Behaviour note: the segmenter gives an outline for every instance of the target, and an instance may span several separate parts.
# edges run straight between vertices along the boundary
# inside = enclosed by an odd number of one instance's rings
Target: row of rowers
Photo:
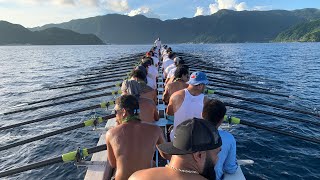
[[[203,93],[208,82],[206,75],[201,72],[193,72],[189,79],[189,71],[187,66],[183,65],[182,59],[175,56],[171,49],[160,48],[162,49],[153,48],[142,58],[141,63],[131,74],[131,78],[123,82],[121,89],[123,94],[116,100],[116,104],[114,109],[116,114],[117,126],[109,130],[106,135],[106,140],[108,156],[108,160],[111,166],[116,168],[115,180],[158,179],[222,179],[225,173],[231,174],[235,173],[238,167],[236,157],[236,143],[234,137],[229,133],[222,130],[217,130],[222,123],[226,110],[225,106],[221,101],[207,98]],[[168,104],[166,112],[168,115],[173,116],[173,128],[167,143],[161,128],[152,123],[160,118],[156,108],[156,89],[153,85],[156,81],[159,66],[164,68],[164,75],[168,77],[163,98]],[[154,167],[153,157],[155,152],[155,148],[157,148],[161,156],[170,162],[164,167]],[[169,71],[169,66],[173,72]],[[173,74],[172,78],[169,74]]]

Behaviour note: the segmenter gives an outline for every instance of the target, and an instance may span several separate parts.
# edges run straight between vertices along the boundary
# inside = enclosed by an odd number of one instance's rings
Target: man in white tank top
[[[179,124],[189,119],[196,118],[202,118],[202,114],[204,103],[208,100],[203,94],[205,87],[208,83],[208,80],[204,72],[195,72],[192,73],[188,82],[187,83],[189,84],[187,88],[176,92],[171,96],[168,104],[166,113],[170,116],[174,116],[174,124],[173,129],[170,134],[170,138],[172,139],[176,128]]]

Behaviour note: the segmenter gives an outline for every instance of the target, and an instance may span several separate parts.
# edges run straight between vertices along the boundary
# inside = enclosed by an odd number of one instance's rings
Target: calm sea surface
[[[216,77],[271,89],[274,92],[291,95],[291,98],[287,98],[242,91],[217,88],[218,91],[289,107],[320,113],[320,43],[289,43],[271,44],[221,44],[199,45],[171,45],[172,49],[177,52],[189,53],[199,56],[211,66],[239,73],[240,77],[211,74]],[[46,87],[69,82],[82,77],[93,68],[101,67],[120,58],[147,51],[152,45],[133,45],[121,46],[108,45],[104,46],[0,46],[0,113],[19,108],[24,108],[23,103],[67,94],[106,85],[111,85],[114,83],[52,90],[47,90]],[[235,125],[230,130],[237,140],[237,153],[238,159],[251,159],[255,161],[254,165],[241,167],[247,179],[320,179],[320,145],[262,130],[242,125]],[[79,129],[27,144],[4,151],[0,151],[0,171],[6,170],[39,161],[58,156],[66,152],[72,151],[79,147],[94,147],[98,141],[99,133],[91,131],[92,127]],[[0,132],[1,139],[0,146],[76,124],[86,120],[96,114],[105,115],[106,111],[98,110],[96,111],[88,111],[53,119]],[[320,138],[320,130],[319,126],[302,123],[234,108],[228,108],[228,114],[249,121],[295,133],[313,138]],[[77,102],[9,115],[0,115],[0,126],[4,126],[47,116],[54,113],[58,113],[97,104],[104,100],[109,100],[113,97],[104,97]],[[83,179],[85,172],[85,168],[76,168],[72,163],[66,164],[61,163],[8,177],[11,179]],[[210,95],[210,98],[217,98],[223,101],[243,106],[319,122],[319,118],[229,98]],[[83,96],[97,94],[101,92],[93,92]],[[82,95],[69,98],[73,99]]]

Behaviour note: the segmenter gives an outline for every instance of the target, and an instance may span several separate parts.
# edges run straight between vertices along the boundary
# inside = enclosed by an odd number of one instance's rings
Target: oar
[[[307,123],[315,125],[320,126],[320,123],[318,122],[307,120],[295,117],[293,117],[281,114],[274,113],[269,111],[265,111],[257,109],[246,107],[229,103],[223,103],[227,106],[239,109],[241,109],[258,113],[262,114],[269,115],[286,119],[287,120],[291,120],[299,122]]]
[[[243,83],[241,83],[229,80],[225,80],[220,78],[214,77],[208,74],[207,75],[208,80],[221,83],[226,84],[234,85],[238,86],[245,87],[253,89],[257,89],[261,90],[270,91],[270,89],[266,88],[259,87]]]
[[[75,93],[73,93],[65,95],[52,98],[46,99],[35,101],[24,103],[27,105],[31,105],[40,103],[50,101],[59,99],[68,97],[82,94],[88,93],[90,92],[103,90],[108,89],[114,87],[118,87],[122,84],[121,83],[117,83],[116,85],[105,86],[93,89],[83,91]]]
[[[220,87],[230,89],[240,90],[245,91],[254,92],[262,94],[274,95],[276,96],[285,97],[289,98],[291,96],[282,94],[267,91],[261,90],[257,90],[248,88],[238,87],[232,86],[228,86],[214,83],[210,83],[208,84],[209,86]]]
[[[99,70],[95,71],[91,70],[91,71],[85,74],[83,74],[87,76],[92,75],[96,75],[101,73],[116,72],[119,70],[124,70],[128,69],[133,68],[134,65],[136,65],[136,63],[131,62],[129,63],[121,64],[109,66]]]
[[[117,90],[119,91],[115,91],[103,93],[90,96],[78,98],[76,99],[68,100],[55,103],[48,104],[39,106],[31,107],[23,109],[16,110],[4,113],[2,114],[6,115],[18,113],[27,111],[36,110],[42,108],[44,108],[59,105],[65,104],[69,103],[74,102],[85,100],[99,97],[112,95],[121,94],[121,90]]]
[[[201,60],[196,62],[201,62],[206,64],[206,65],[199,65],[202,67],[210,67],[211,70],[218,71],[227,72],[225,73],[239,74],[233,71],[230,71],[215,67],[212,67],[212,64],[207,64],[208,63],[202,60],[204,59],[199,58],[189,57],[182,56],[183,59],[191,65],[195,63],[195,60]],[[190,61],[191,60],[193,61]]]
[[[4,146],[0,147],[0,151],[6,150],[11,148],[15,147],[32,142],[43,139],[49,137],[66,132],[84,127],[91,126],[95,126],[105,121],[115,117],[115,116],[116,115],[112,114],[107,116],[91,119],[87,120],[81,123],[64,128],[47,133],[37,136],[27,139],[15,142]]]
[[[100,76],[95,76],[93,77],[80,79],[73,82],[69,82],[64,84],[65,85],[69,85],[73,84],[84,83],[88,82],[93,81],[104,79],[119,77],[128,76],[130,75],[130,71],[129,73],[127,69],[124,73],[124,71],[111,74],[105,75],[101,74]]]
[[[96,81],[84,83],[72,84],[67,85],[63,86],[50,87],[49,89],[59,89],[72,87],[81,86],[89,85],[98,84],[112,82],[117,81],[121,81],[124,79],[120,78],[116,78],[118,79],[112,79],[100,81]],[[122,75],[121,77],[123,77]]]
[[[201,68],[188,68],[192,71],[201,71],[207,73],[216,74],[226,76],[238,77],[239,78],[245,77],[245,76],[237,74],[231,74],[218,72],[209,70],[205,70],[207,69],[209,69],[209,67],[205,67],[207,68],[205,69],[203,67]],[[190,65],[192,65],[191,63]]]
[[[119,68],[113,71],[108,71],[105,73],[101,72],[93,75],[92,76],[88,76],[81,78],[76,79],[75,81],[79,81],[84,80],[97,78],[98,77],[107,76],[119,74],[127,74],[128,72],[129,71],[134,68],[130,67],[128,69],[128,67],[123,69]]]
[[[0,177],[4,177],[19,173],[34,169],[35,169],[58,163],[64,162],[64,163],[76,161],[77,157],[79,151],[73,151],[68,153],[67,153],[60,156],[49,159],[35,163],[20,167],[12,169],[5,171],[0,172]],[[107,149],[106,145],[104,144],[105,145],[101,145],[87,149],[85,148],[80,150],[82,153],[83,157],[87,157],[89,155],[94,153],[103,151]]]
[[[270,103],[266,102],[259,101],[252,99],[242,97],[229,94],[219,92],[215,91],[210,88],[207,89],[209,90],[205,93],[212,94],[216,94],[222,96],[229,97],[231,98],[238,99],[254,103],[262,105],[264,105],[281,109],[291,111],[313,116],[320,117],[320,115],[318,114],[306,111],[292,108],[288,107],[285,107]]]
[[[237,124],[241,124],[246,125],[250,127],[254,127],[254,128],[266,130],[272,132],[273,132],[287,136],[289,136],[295,138],[296,138],[310,142],[317,143],[315,144],[320,144],[320,140],[316,138],[312,138],[305,136],[300,135],[293,133],[281,130],[282,129],[270,127],[262,125],[261,125],[247,121],[243,120],[240,120],[240,118],[232,117],[225,117],[225,120],[230,123]]]
[[[9,129],[22,126],[25,125],[39,122],[43,121],[60,117],[85,111],[100,108],[108,108],[109,105],[114,104],[114,101],[110,101],[108,102],[103,102],[99,104],[94,105],[81,108],[65,112],[51,115],[49,115],[45,117],[32,120],[22,122],[14,124],[1,127],[0,126],[0,131]]]

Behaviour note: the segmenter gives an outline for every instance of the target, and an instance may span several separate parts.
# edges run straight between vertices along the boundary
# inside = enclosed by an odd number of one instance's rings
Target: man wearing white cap
[[[175,92],[170,98],[166,113],[170,116],[174,116],[174,124],[173,129],[170,134],[170,138],[173,139],[173,137],[176,127],[181,123],[188,119],[197,118],[202,118],[202,114],[204,103],[209,100],[203,94],[205,87],[208,83],[208,80],[205,73],[201,72],[192,73],[188,82],[188,87],[182,90]],[[168,118],[171,119],[173,118]]]

